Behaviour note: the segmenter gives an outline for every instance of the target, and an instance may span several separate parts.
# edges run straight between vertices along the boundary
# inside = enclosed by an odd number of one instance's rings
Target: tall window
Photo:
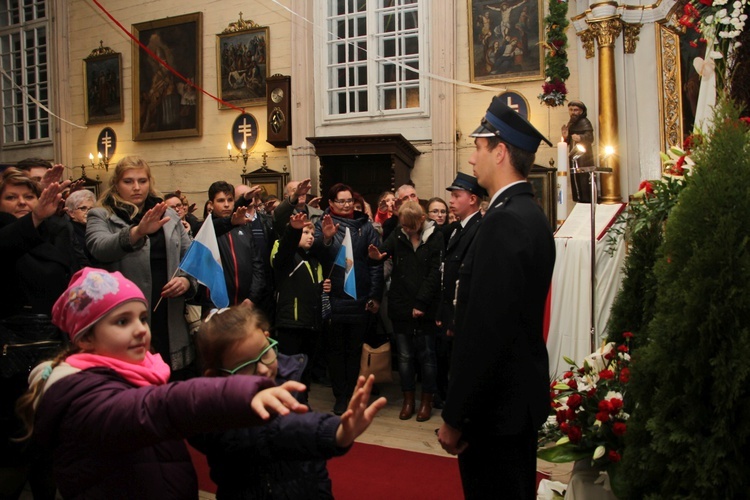
[[[420,9],[421,0],[329,0],[327,18],[327,81],[328,112],[329,116],[357,114],[368,115],[396,114],[421,110],[425,100],[418,72],[424,52],[420,35],[421,28]]]
[[[0,98],[2,110],[2,141],[4,145],[26,144],[38,141],[47,141],[50,137],[49,115],[30,99],[33,98],[48,107],[49,101],[48,72],[48,13],[46,0],[0,0],[0,61],[2,69],[0,76]]]

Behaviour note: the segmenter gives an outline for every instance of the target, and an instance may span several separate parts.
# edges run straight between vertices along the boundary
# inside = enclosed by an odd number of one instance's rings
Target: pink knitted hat
[[[147,304],[144,294],[134,283],[127,279],[119,272],[111,273],[102,269],[87,267],[74,274],[68,288],[58,299],[55,303],[52,310],[52,322],[70,337],[71,341],[75,342],[85,332],[100,319],[116,307],[126,302],[136,300]]]

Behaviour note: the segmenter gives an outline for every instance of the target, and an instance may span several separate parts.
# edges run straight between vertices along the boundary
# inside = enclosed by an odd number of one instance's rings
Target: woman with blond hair
[[[195,374],[193,363],[195,355],[185,316],[185,299],[194,296],[198,282],[178,269],[179,263],[189,247],[191,241],[176,212],[165,203],[156,188],[149,165],[141,157],[129,156],[118,161],[107,188],[101,195],[97,207],[89,211],[86,235],[87,248],[98,264],[109,271],[119,271],[126,277],[137,284],[149,301],[149,321],[155,334],[152,343],[154,348],[171,367],[173,380],[187,378]]]

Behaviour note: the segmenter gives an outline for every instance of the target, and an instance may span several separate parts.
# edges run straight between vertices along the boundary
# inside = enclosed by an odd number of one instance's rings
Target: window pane
[[[367,92],[365,91],[360,91],[358,92],[359,100],[359,107],[358,111],[361,112],[367,112],[368,110],[368,101]]]

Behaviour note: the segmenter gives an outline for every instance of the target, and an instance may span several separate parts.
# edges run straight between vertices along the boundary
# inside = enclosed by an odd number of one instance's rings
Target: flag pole
[[[163,298],[163,297],[161,294],[160,297],[153,309],[152,312],[155,312],[158,307],[160,304]],[[179,270],[179,267],[178,267],[172,276],[169,281],[170,281],[175,278]]]

